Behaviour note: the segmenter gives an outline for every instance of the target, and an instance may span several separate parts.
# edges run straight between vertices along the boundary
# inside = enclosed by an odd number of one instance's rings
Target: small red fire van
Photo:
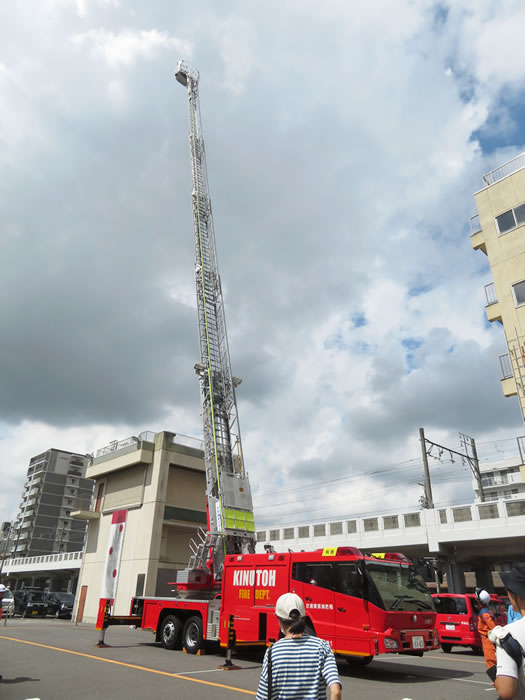
[[[453,646],[471,647],[476,653],[481,653],[481,640],[477,628],[478,613],[481,606],[473,593],[462,594],[446,593],[432,594],[437,614],[437,626],[439,634],[440,645],[444,652],[450,652]],[[490,607],[495,617],[497,624],[503,625],[507,623],[504,605],[497,595],[491,595]]]

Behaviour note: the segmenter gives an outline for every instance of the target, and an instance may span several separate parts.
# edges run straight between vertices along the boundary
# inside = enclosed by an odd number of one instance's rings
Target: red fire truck
[[[255,554],[256,543],[251,490],[243,459],[235,392],[240,380],[232,375],[229,354],[220,277],[215,252],[215,241],[204,153],[198,89],[199,73],[180,61],[175,78],[187,88],[190,114],[190,146],[193,188],[192,195],[195,253],[195,274],[201,357],[195,369],[200,381],[207,506],[207,530],[191,547],[192,553],[187,568],[177,572],[174,597],[135,597],[128,616],[111,616],[125,516],[114,515],[103,596],[100,602],[97,628],[103,630],[113,624],[131,624],[152,631],[165,648],[173,649],[182,644],[187,653],[197,653],[205,643],[214,642],[226,647],[234,632],[236,645],[265,645],[280,635],[274,609],[277,598],[288,590],[298,593],[305,601],[310,633],[328,640],[336,653],[367,664],[376,654],[397,652],[419,655],[439,646],[432,598],[414,566],[401,554],[367,556],[353,547],[327,548],[312,552],[276,553],[268,544],[266,554]]]
[[[176,598],[137,597],[133,599],[130,616],[108,617],[101,605],[97,629],[113,624],[131,624],[152,631],[166,649],[182,648],[193,655],[211,641],[227,647],[232,619],[236,645],[265,645],[279,637],[279,627],[274,611],[276,599],[287,591],[297,592],[305,602],[307,617],[307,631],[328,640],[335,653],[357,663],[366,664],[380,653],[400,653],[420,655],[439,646],[438,632],[435,628],[435,614],[430,593],[411,563],[400,554],[385,554],[381,559],[363,554],[355,547],[324,548],[313,552],[278,553],[271,551],[264,554],[232,555],[226,557],[221,587],[210,600],[202,590],[199,598],[192,598],[196,591],[181,591]]]

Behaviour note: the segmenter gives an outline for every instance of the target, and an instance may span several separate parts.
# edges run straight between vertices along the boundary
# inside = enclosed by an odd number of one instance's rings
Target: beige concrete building
[[[106,568],[113,514],[117,511],[126,511],[114,606],[114,614],[128,614],[132,595],[170,595],[177,570],[187,566],[190,553],[190,540],[196,536],[199,527],[206,528],[205,471],[201,443],[195,439],[166,432],[155,433],[147,432],[119,442],[115,442],[100,450],[88,465],[87,475],[96,481],[92,506],[89,511],[77,511],[71,515],[89,522],[87,539],[77,592],[77,619],[89,622],[95,621]]]
[[[500,357],[503,393],[507,396],[517,395],[525,420],[525,152],[484,176],[484,188],[474,195],[478,215],[471,218],[472,244],[474,249],[483,251],[487,255],[494,281],[485,288],[487,299],[486,311],[488,320],[492,322],[498,321],[503,324],[509,353]]]

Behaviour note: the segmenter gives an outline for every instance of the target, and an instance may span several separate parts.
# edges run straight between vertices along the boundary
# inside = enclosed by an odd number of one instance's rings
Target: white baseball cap
[[[0,584],[0,593],[4,593],[8,590],[6,586],[2,584]]]
[[[279,597],[276,603],[275,614],[281,619],[285,621],[293,621],[291,614],[293,611],[297,611],[301,617],[305,617],[305,608],[303,600],[296,593],[285,593]]]

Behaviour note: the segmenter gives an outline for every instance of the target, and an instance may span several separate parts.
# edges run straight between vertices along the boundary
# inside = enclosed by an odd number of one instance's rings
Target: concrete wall
[[[115,614],[128,614],[131,599],[140,585],[144,595],[168,595],[170,591],[169,581],[174,581],[177,569],[186,567],[189,557],[189,539],[195,535],[205,509],[205,484],[202,451],[173,443],[173,433],[156,433],[154,443],[132,445],[94,460],[88,468],[88,476],[96,478],[95,491],[97,495],[100,482],[104,484],[104,493],[98,517],[93,514],[89,524],[86,548],[78,587],[88,586],[83,621],[93,622],[96,618],[105,566],[112,515],[115,510],[127,509],[127,514],[114,610]],[[170,520],[166,520],[167,506],[171,507]]]

